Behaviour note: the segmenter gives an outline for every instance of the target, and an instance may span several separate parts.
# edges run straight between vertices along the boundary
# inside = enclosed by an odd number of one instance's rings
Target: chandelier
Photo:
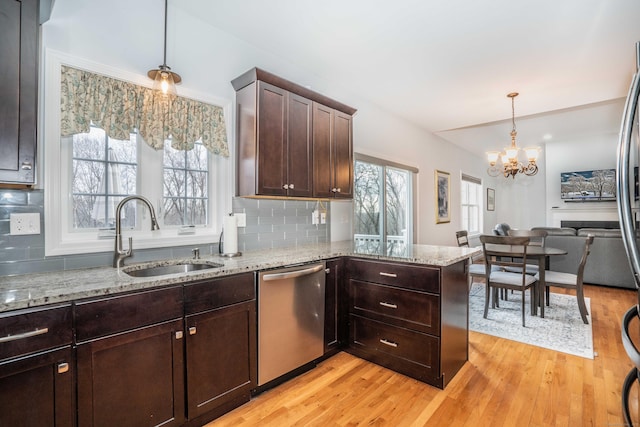
[[[517,134],[515,122],[515,118],[514,101],[515,97],[519,95],[516,91],[508,94],[507,97],[511,98],[512,108],[512,120],[511,143],[510,147],[505,148],[503,152],[493,151],[487,152],[487,156],[490,166],[487,171],[490,176],[496,177],[501,174],[506,178],[510,177],[514,178],[519,173],[529,176],[535,175],[538,171],[538,167],[536,162],[539,152],[539,147],[528,147],[524,149],[528,162],[526,165],[518,160],[518,155],[520,150],[516,145],[515,139]],[[502,164],[500,167],[497,160],[500,159]]]
[[[176,87],[181,81],[181,77],[176,73],[171,71],[171,68],[166,63],[167,37],[167,4],[168,0],[165,0],[164,29],[164,49],[163,64],[159,65],[157,69],[150,70],[147,74],[150,79],[154,80],[153,90],[158,90],[164,95],[177,95]]]

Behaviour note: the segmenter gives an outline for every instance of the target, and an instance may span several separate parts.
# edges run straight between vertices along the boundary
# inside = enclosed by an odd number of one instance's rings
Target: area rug
[[[594,357],[591,316],[587,317],[590,323],[586,325],[582,321],[575,296],[550,293],[550,305],[545,307],[545,317],[531,316],[530,312],[529,291],[526,296],[525,319],[526,327],[522,327],[521,306],[521,292],[509,293],[508,301],[500,300],[500,307],[493,309],[489,307],[487,320],[483,318],[485,295],[485,285],[481,283],[474,283],[470,293],[469,316],[469,330],[537,346],[590,359]],[[587,309],[590,314],[590,298],[585,298]]]

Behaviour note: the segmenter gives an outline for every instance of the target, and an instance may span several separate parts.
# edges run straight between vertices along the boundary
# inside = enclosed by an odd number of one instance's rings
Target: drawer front
[[[437,268],[422,266],[357,259],[348,259],[348,273],[350,278],[411,289],[439,294],[440,292],[440,270]]]
[[[0,360],[70,344],[72,340],[72,313],[70,303],[66,305],[46,308],[20,310],[3,313],[0,317]]]
[[[168,288],[158,289],[86,301],[76,302],[74,309],[74,314],[76,322],[76,341],[83,341],[133,329],[173,319],[183,317],[183,294],[182,285]]]
[[[434,335],[440,335],[440,314],[439,310],[440,296],[433,294],[429,294],[350,279],[349,283],[350,311],[365,316],[374,318]]]
[[[439,339],[433,336],[402,328],[395,327],[384,323],[354,315],[350,315],[350,345],[369,352],[382,353],[395,359],[405,360],[419,365],[423,368],[432,371],[437,371],[439,364]]]
[[[254,272],[242,274],[185,285],[185,314],[187,315],[218,308],[229,305],[245,301],[256,299],[255,282]]]

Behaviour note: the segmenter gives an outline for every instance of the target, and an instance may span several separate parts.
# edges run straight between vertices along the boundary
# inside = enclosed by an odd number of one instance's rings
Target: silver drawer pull
[[[395,309],[396,309],[399,307],[395,304],[393,304],[381,301],[379,304],[380,305],[384,307]]]
[[[68,372],[69,370],[69,364],[65,362],[63,362],[58,364],[57,369],[58,374],[62,374]]]
[[[387,339],[379,339],[380,343],[384,344],[391,347],[397,348],[398,346],[398,344],[394,342],[386,340]]]
[[[191,326],[193,327],[189,327],[188,332],[189,330],[189,335],[195,335],[197,332],[197,330],[195,326]]]
[[[4,337],[0,337],[0,343],[10,342],[13,341],[32,337],[48,333],[48,328],[44,328],[40,329],[36,329],[33,331],[23,333],[14,335],[9,335]]]
[[[176,331],[175,334],[175,338],[178,340],[183,338],[183,331]]]
[[[379,274],[382,276],[394,278],[398,277],[397,276],[397,274],[393,273],[380,272]]]

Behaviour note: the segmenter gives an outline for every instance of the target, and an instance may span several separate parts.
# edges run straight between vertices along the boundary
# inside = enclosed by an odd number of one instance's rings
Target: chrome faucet
[[[116,234],[115,239],[115,247],[113,263],[113,267],[120,268],[123,263],[125,258],[132,256],[132,237],[128,237],[128,248],[125,252],[122,245],[121,222],[121,212],[124,205],[131,200],[138,200],[146,204],[150,212],[151,220],[151,231],[160,229],[158,225],[154,209],[152,205],[148,199],[142,196],[134,195],[125,197],[117,206],[116,211],[116,221],[115,230]]]

